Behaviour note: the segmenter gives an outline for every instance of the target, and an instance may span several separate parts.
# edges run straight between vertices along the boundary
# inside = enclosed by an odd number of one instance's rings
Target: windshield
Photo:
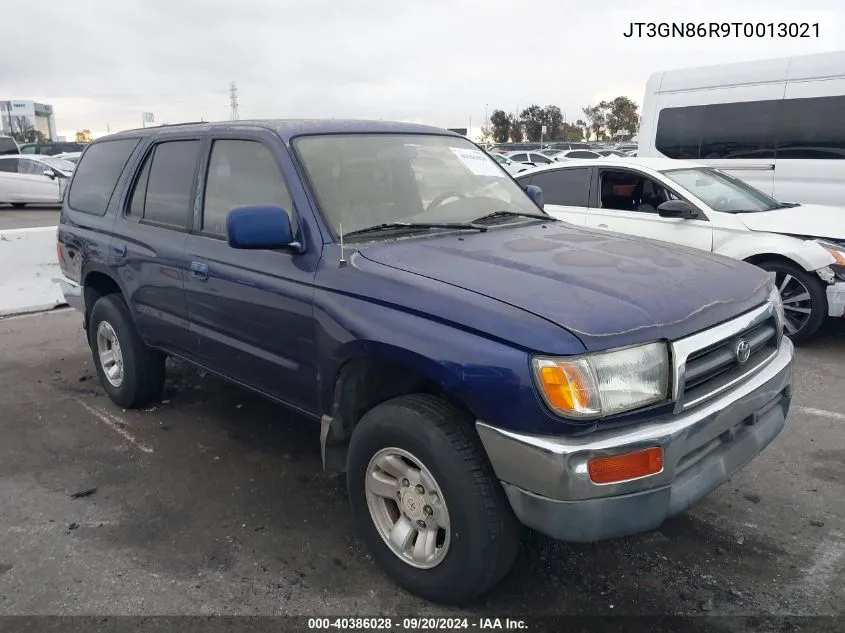
[[[306,135],[293,143],[304,167],[322,213],[336,236],[342,223],[344,234],[390,222],[466,223],[494,212],[507,211],[535,214],[543,213],[495,160],[465,139],[449,136],[384,134]]]
[[[704,202],[715,211],[731,213],[744,212],[767,211],[782,207],[781,203],[741,180],[711,168],[686,168],[681,169],[662,171],[665,176],[677,183]]]
[[[41,161],[52,167],[61,171],[70,172],[75,169],[75,165],[67,160],[62,159],[54,157],[45,157],[47,156],[41,158]]]

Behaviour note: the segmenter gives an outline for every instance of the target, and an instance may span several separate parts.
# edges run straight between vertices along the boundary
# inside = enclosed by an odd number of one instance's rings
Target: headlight
[[[775,310],[778,327],[778,333],[782,333],[785,321],[784,310],[782,298],[777,287],[773,287],[770,292],[769,296],[769,300],[772,304]]]
[[[830,266],[834,274],[841,280],[845,280],[845,246],[822,240],[816,240],[816,243],[826,250],[835,260]]]
[[[663,342],[643,345],[576,357],[534,357],[532,363],[536,381],[546,403],[554,412],[564,417],[597,418],[635,409],[664,400],[668,397],[669,367],[668,348]]]

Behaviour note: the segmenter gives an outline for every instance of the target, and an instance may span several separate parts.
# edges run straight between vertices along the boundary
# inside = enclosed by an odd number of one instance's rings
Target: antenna
[[[230,120],[238,120],[239,118],[238,90],[236,80],[230,83]]]
[[[344,252],[344,244],[342,223],[341,221],[339,224],[340,256],[338,263],[338,267],[344,267],[347,263],[345,259]]]

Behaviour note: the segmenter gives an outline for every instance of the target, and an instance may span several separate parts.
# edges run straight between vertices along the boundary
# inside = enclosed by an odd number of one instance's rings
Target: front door
[[[712,251],[713,229],[704,214],[695,219],[665,218],[658,215],[657,208],[661,203],[679,196],[657,181],[638,171],[607,168],[599,168],[594,179],[594,189],[586,219],[586,225],[595,228],[606,229],[623,234],[644,237],[692,247],[708,251]]]
[[[207,173],[201,207],[195,217],[186,248],[190,271],[186,284],[187,310],[195,340],[195,354],[199,361],[215,371],[260,390],[299,409],[313,413],[318,410],[315,322],[313,314],[313,281],[322,244],[315,240],[308,245],[309,252],[232,249],[227,242],[227,215],[232,208],[251,205],[272,205],[287,211],[291,217],[294,235],[300,234],[296,209],[283,172],[294,173],[290,157],[275,137],[257,131],[254,135],[218,135],[211,143],[203,172]]]

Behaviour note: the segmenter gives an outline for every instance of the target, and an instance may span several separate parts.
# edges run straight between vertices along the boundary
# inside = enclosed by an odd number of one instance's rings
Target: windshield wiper
[[[550,221],[559,221],[558,219],[546,214],[538,214],[513,211],[503,210],[490,213],[475,219],[473,222],[482,222],[495,219],[502,217],[512,216],[525,217]]]
[[[447,222],[439,223],[405,222],[390,222],[380,224],[349,232],[344,234],[344,237],[401,229],[412,230],[423,230],[439,228],[454,229],[471,229],[483,232],[487,231],[489,227],[472,223]]]
[[[778,203],[777,205],[769,207],[767,211],[782,209],[790,208],[794,208],[800,206],[800,203],[793,203]]]

